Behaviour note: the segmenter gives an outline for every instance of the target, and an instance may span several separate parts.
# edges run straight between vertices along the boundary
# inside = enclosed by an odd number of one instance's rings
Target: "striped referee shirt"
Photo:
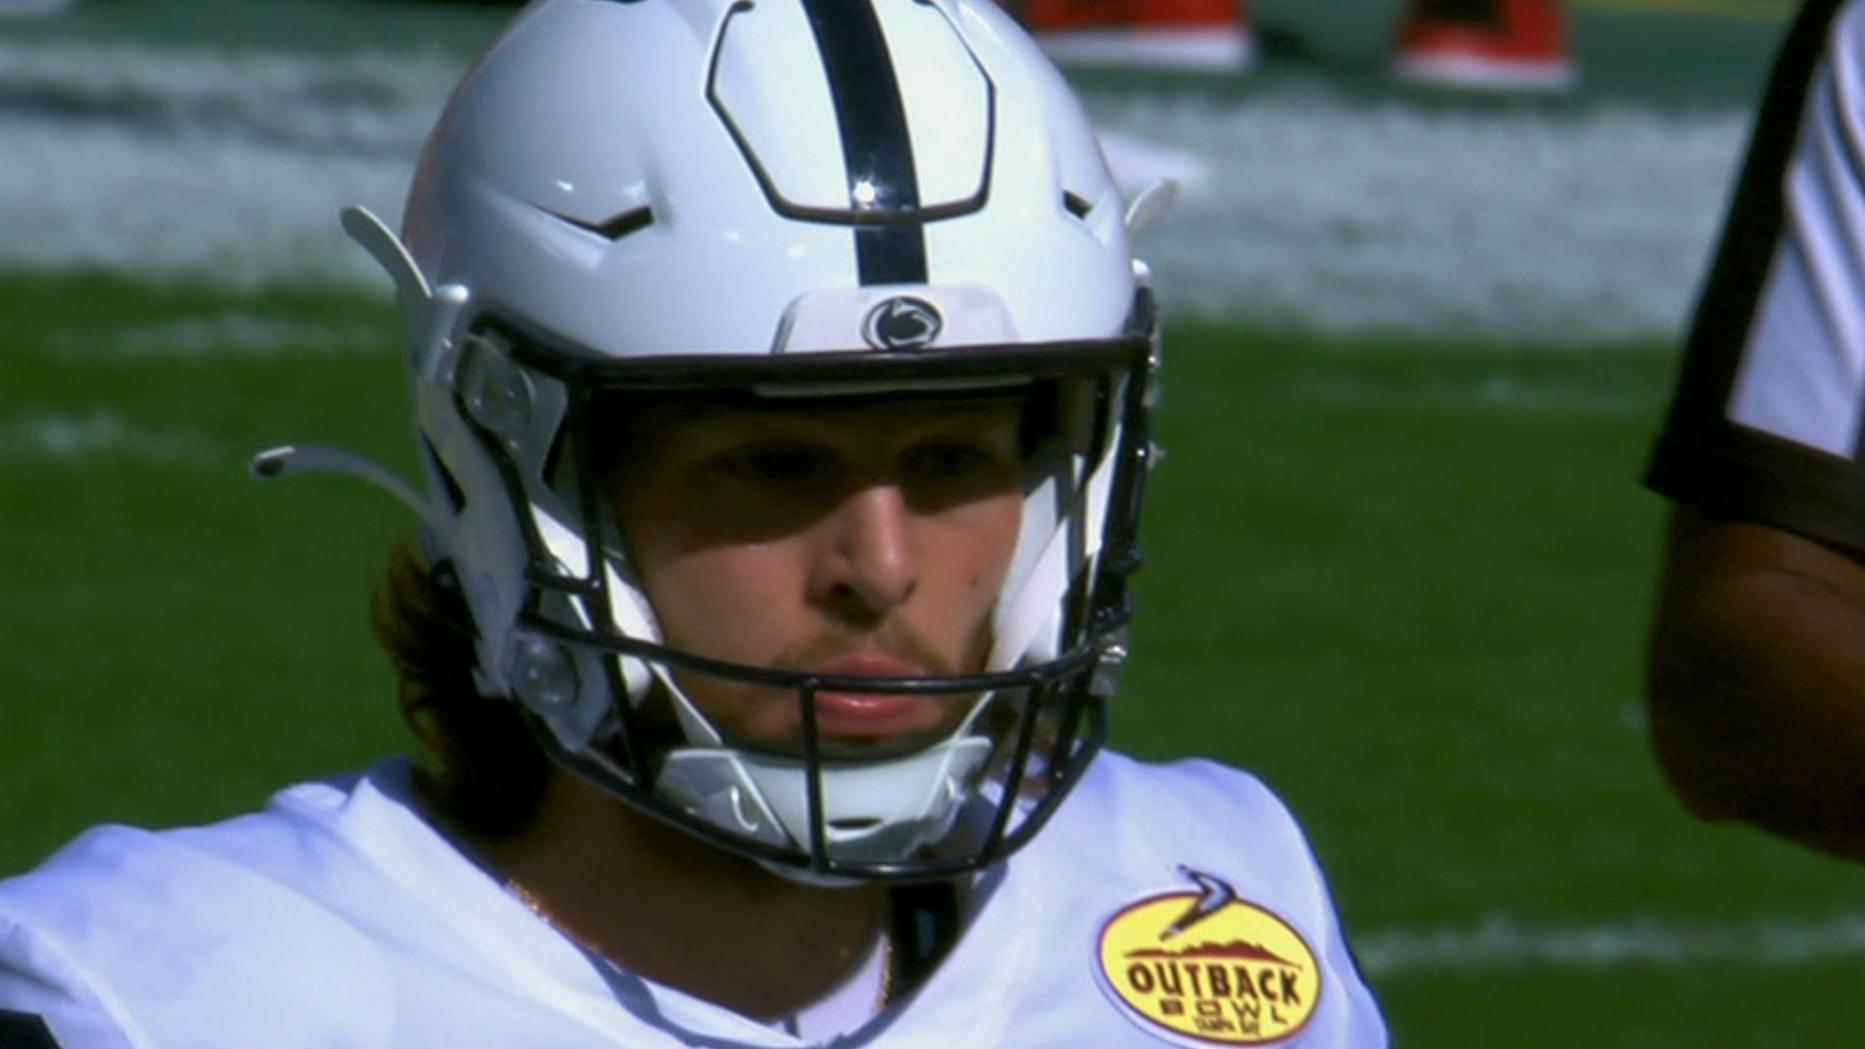
[[[1809,0],[1792,26],[1777,59],[1713,265],[1698,304],[1674,398],[1644,481],[1652,490],[1713,514],[1757,521],[1857,552],[1865,550],[1865,237],[1865,0]]]

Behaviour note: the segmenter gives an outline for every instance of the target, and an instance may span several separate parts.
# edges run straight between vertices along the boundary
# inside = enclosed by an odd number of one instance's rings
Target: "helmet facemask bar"
[[[639,808],[720,847],[747,856],[789,876],[822,881],[907,881],[947,877],[974,871],[1021,847],[1047,820],[1106,740],[1105,699],[1088,691],[1106,656],[1085,644],[1039,667],[999,674],[916,678],[836,677],[717,662],[637,639],[554,629],[546,620],[526,623],[565,642],[691,671],[703,666],[723,678],[794,689],[803,718],[800,751],[791,761],[797,766],[805,841],[784,844],[747,838],[699,816],[649,783],[638,791],[616,778],[621,766],[609,756],[628,724],[643,725],[641,711],[618,706],[618,732],[571,752],[534,713],[529,720],[540,741],[556,762]],[[949,836],[896,859],[852,859],[837,855],[825,799],[825,777],[860,768],[826,759],[814,718],[818,692],[858,689],[871,694],[931,695],[989,693],[983,713],[1001,712],[1010,725],[988,761],[967,776],[965,786],[1017,784],[1006,804],[1004,791],[951,809]]]
[[[714,843],[796,876],[829,880],[926,878],[952,875],[988,864],[1029,840],[1079,777],[1105,736],[1105,708],[1129,613],[1123,576],[1135,566],[1133,534],[1148,450],[1146,415],[1153,361],[1148,334],[1116,342],[910,353],[821,353],[796,356],[615,361],[555,350],[544,340],[489,326],[485,331],[538,388],[562,390],[561,415],[542,467],[528,471],[515,460],[512,443],[479,422],[462,398],[457,406],[508,490],[525,548],[524,597],[511,625],[505,679],[529,714],[539,740],[559,764],[641,809]],[[1055,602],[1062,621],[1053,650],[988,673],[889,678],[827,675],[722,662],[666,646],[629,573],[597,460],[594,404],[604,395],[690,394],[738,389],[915,389],[914,383],[982,387],[1011,381],[1066,381],[1092,388],[1094,424],[1075,491],[1057,529],[1100,531]],[[950,737],[921,753],[940,750],[945,765],[921,778],[954,796],[924,819],[924,841],[907,832],[903,850],[850,847],[848,829],[836,827],[831,796],[899,759],[851,760],[830,753],[817,722],[819,693],[836,691],[932,697],[972,705]],[[701,738],[666,706],[678,702],[681,675],[784,690],[798,706],[802,730],[793,753],[726,759],[734,740]],[[689,755],[702,751],[714,774],[750,760],[763,778],[763,833],[749,835],[672,787]],[[753,783],[732,783],[740,803]],[[774,792],[771,768],[789,775]],[[1095,508],[1090,484],[1107,487]],[[603,697],[593,717],[589,693]],[[788,806],[788,819],[767,810]]]

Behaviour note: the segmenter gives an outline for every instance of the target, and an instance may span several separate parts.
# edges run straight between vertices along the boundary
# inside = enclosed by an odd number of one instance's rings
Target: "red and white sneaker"
[[[1577,76],[1569,55],[1567,18],[1560,0],[1493,0],[1487,18],[1455,11],[1470,4],[1450,5],[1424,0],[1411,0],[1397,35],[1393,70],[1399,78],[1433,85],[1506,91],[1562,91],[1571,88]]]
[[[1245,0],[1004,0],[1049,56],[1059,63],[1228,71],[1246,69],[1255,58],[1255,40]]]

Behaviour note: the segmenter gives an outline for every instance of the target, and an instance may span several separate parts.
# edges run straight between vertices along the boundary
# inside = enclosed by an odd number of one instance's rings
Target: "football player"
[[[284,791],[262,812],[212,827],[161,832],[103,827],[0,890],[0,1010],[15,1042],[89,1049],[159,1046],[1152,1046],[1173,1042],[1378,1047],[1386,1036],[1300,830],[1275,797],[1248,775],[1200,760],[1151,767],[1099,749],[1125,646],[1160,349],[1157,316],[1126,225],[1149,205],[1118,198],[1077,101],[1018,28],[983,0],[542,0],[523,11],[455,92],[421,157],[399,237],[359,209],[344,224],[393,276],[402,312],[425,492],[337,449],[289,446],[259,456],[260,474],[337,468],[382,482],[420,514],[420,542],[396,556],[375,621],[401,672],[403,708],[427,756]]]
[[[1859,240],[1865,197],[1857,123],[1865,107],[1865,8],[1855,1],[1812,0],[1785,37],[1694,324],[1670,414],[1652,459],[1646,483],[1673,500],[1666,564],[1649,655],[1648,701],[1654,745],[1673,787],[1694,812],[1706,818],[1743,820],[1837,855],[1865,860],[1865,465],[1865,341],[1865,263]]]

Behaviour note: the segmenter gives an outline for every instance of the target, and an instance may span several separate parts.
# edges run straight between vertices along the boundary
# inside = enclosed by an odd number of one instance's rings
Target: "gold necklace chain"
[[[558,921],[540,899],[527,887],[514,878],[507,878],[503,884],[505,890],[543,923],[585,951],[600,957],[606,957],[606,953],[585,938]]]
[[[892,998],[894,974],[894,937],[889,929],[884,926],[881,933],[881,984],[871,1012],[878,1013],[886,1007]]]

